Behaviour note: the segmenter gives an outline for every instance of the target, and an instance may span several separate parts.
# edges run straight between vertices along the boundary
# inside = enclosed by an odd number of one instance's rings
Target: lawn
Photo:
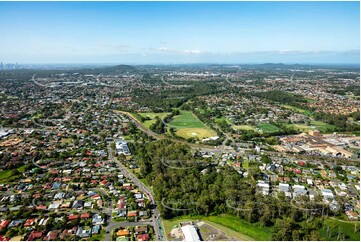
[[[171,113],[139,113],[140,116],[144,117],[148,117],[152,120],[148,120],[143,123],[145,127],[149,128],[152,124],[156,122],[156,119],[154,119],[158,116],[161,120],[162,119],[168,115],[169,114]]]
[[[292,110],[292,111],[300,113],[307,116],[312,116],[312,112],[308,110],[303,109],[289,105],[282,105],[282,107]]]
[[[355,223],[349,222],[343,222],[331,219],[326,219],[323,226],[319,231],[320,235],[326,240],[336,240],[338,235],[338,231],[340,227],[341,233],[345,234],[345,240],[352,241],[359,241],[360,239],[360,234],[359,230],[355,231]],[[331,232],[331,236],[327,238],[327,228],[330,227]],[[356,227],[359,228],[360,225],[358,221],[358,223],[356,223]]]
[[[141,178],[140,180],[145,186],[149,188],[150,186],[146,178]]]
[[[224,120],[229,124],[232,124],[232,121],[226,117],[223,117],[223,116],[219,118],[215,118],[214,120],[216,123],[221,122]]]
[[[247,130],[252,130],[256,132],[257,131],[255,127],[250,125],[234,125],[231,127],[235,130],[244,130],[249,131]]]
[[[69,143],[67,144],[71,144],[73,141],[73,139],[69,138],[62,138],[61,141],[62,144]]]
[[[103,241],[105,236],[105,231],[106,230],[102,229],[99,234],[93,235],[90,237],[90,240],[93,241]]]
[[[3,170],[5,171],[1,171],[0,174],[0,182],[6,182],[10,179],[8,178],[11,178],[11,174],[12,170]],[[16,169],[21,173],[23,173],[25,170],[25,166],[22,166]]]
[[[309,126],[304,124],[286,124],[286,127],[290,127],[294,129],[299,130],[303,132],[306,132],[313,129]]]
[[[279,131],[279,128],[276,126],[272,124],[266,123],[259,123],[261,124],[257,124],[257,128],[259,128],[261,130],[266,133],[270,133],[274,132]]]
[[[243,161],[242,164],[242,168],[247,169],[248,169],[249,165],[249,161]]]
[[[317,129],[321,131],[323,133],[330,133],[334,132],[335,128],[337,128],[333,125],[331,125],[321,121],[312,121],[311,120],[310,125],[300,124],[286,124],[287,127],[291,127],[297,130],[299,130],[303,132],[306,132],[313,129]]]
[[[208,138],[209,137],[216,136],[217,134],[212,130],[208,128],[180,128],[176,133],[176,135],[184,138],[197,137],[200,139]]]
[[[261,225],[257,224],[252,224],[235,216],[223,214],[222,215],[216,216],[211,216],[204,219],[208,221],[216,223],[222,225],[239,233],[245,235],[254,239],[255,240],[271,240],[271,236],[272,232],[271,228],[263,227]]]
[[[37,114],[33,116],[32,119],[35,119],[44,118],[44,115],[42,114]]]
[[[176,129],[177,130],[176,135],[177,135],[184,138],[197,137],[201,139],[208,137],[216,136],[216,132],[212,130],[208,127],[195,116],[192,112],[188,111],[182,111],[181,110],[180,115],[175,116],[171,122],[167,124],[168,127],[172,127]]]
[[[336,126],[328,124],[324,122],[320,121],[311,121],[311,125],[314,126],[323,133],[331,133],[335,130]]]
[[[306,101],[309,103],[313,103],[317,101],[316,100],[309,98],[303,98],[307,100]]]
[[[188,111],[182,111],[181,110],[180,115],[175,116],[172,121],[167,125],[178,129],[181,128],[206,128],[206,125],[199,120],[192,112]]]

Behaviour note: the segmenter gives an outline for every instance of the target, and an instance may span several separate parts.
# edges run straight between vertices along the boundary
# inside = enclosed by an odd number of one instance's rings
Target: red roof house
[[[141,234],[137,236],[138,241],[148,241],[149,239],[149,235],[147,234]]]
[[[43,233],[43,232],[32,231],[27,240],[28,241],[33,241],[42,237]]]

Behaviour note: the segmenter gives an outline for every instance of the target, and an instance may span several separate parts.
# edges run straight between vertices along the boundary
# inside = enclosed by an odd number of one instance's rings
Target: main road
[[[151,222],[152,221],[156,237],[155,236],[155,240],[164,240],[165,236],[164,237],[165,234],[160,216],[160,214],[158,208],[156,207],[156,203],[153,195],[151,191],[135,176],[130,172],[127,169],[121,162],[114,158],[112,148],[111,150],[110,143],[108,145],[108,150],[109,158],[116,163],[123,174],[127,177],[131,179],[134,184],[147,194],[150,199],[153,206],[155,206],[152,210],[153,213]],[[109,232],[112,226],[109,223],[107,230]]]

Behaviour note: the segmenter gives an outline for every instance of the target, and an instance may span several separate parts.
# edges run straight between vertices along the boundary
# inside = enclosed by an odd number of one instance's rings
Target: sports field
[[[331,133],[335,130],[336,126],[328,124],[324,122],[320,121],[311,121],[310,125],[313,126],[314,126],[323,133]]]
[[[272,124],[266,123],[259,123],[261,124],[257,124],[257,128],[258,128],[264,132],[266,133],[270,132],[274,132],[279,131],[279,128],[276,126]]]
[[[292,110],[292,111],[300,113],[307,116],[312,116],[312,112],[308,110],[303,109],[289,105],[281,105],[285,108]]]
[[[201,139],[209,137],[216,136],[216,132],[212,130],[208,127],[195,116],[192,112],[188,111],[182,111],[181,110],[180,115],[175,116],[171,122],[167,124],[168,127],[172,127],[176,129],[177,130],[176,135],[177,135],[184,138],[197,137]]]
[[[321,121],[312,121],[311,120],[310,125],[302,124],[286,124],[287,127],[289,127],[293,128],[302,132],[306,132],[313,129],[317,129],[321,131],[323,133],[333,133],[336,127],[333,125],[331,125]]]
[[[306,132],[312,129],[310,126],[303,124],[286,124],[286,127],[289,127],[294,129],[299,130],[302,132]]]
[[[255,127],[250,125],[234,125],[231,127],[235,130],[250,130],[257,131]]]

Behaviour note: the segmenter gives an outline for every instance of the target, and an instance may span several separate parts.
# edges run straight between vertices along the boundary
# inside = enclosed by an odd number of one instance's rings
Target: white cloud
[[[190,55],[205,54],[206,52],[200,50],[194,49],[196,50],[182,50],[170,49],[166,47],[152,48],[151,47],[146,49],[152,52],[165,53],[177,54]]]

